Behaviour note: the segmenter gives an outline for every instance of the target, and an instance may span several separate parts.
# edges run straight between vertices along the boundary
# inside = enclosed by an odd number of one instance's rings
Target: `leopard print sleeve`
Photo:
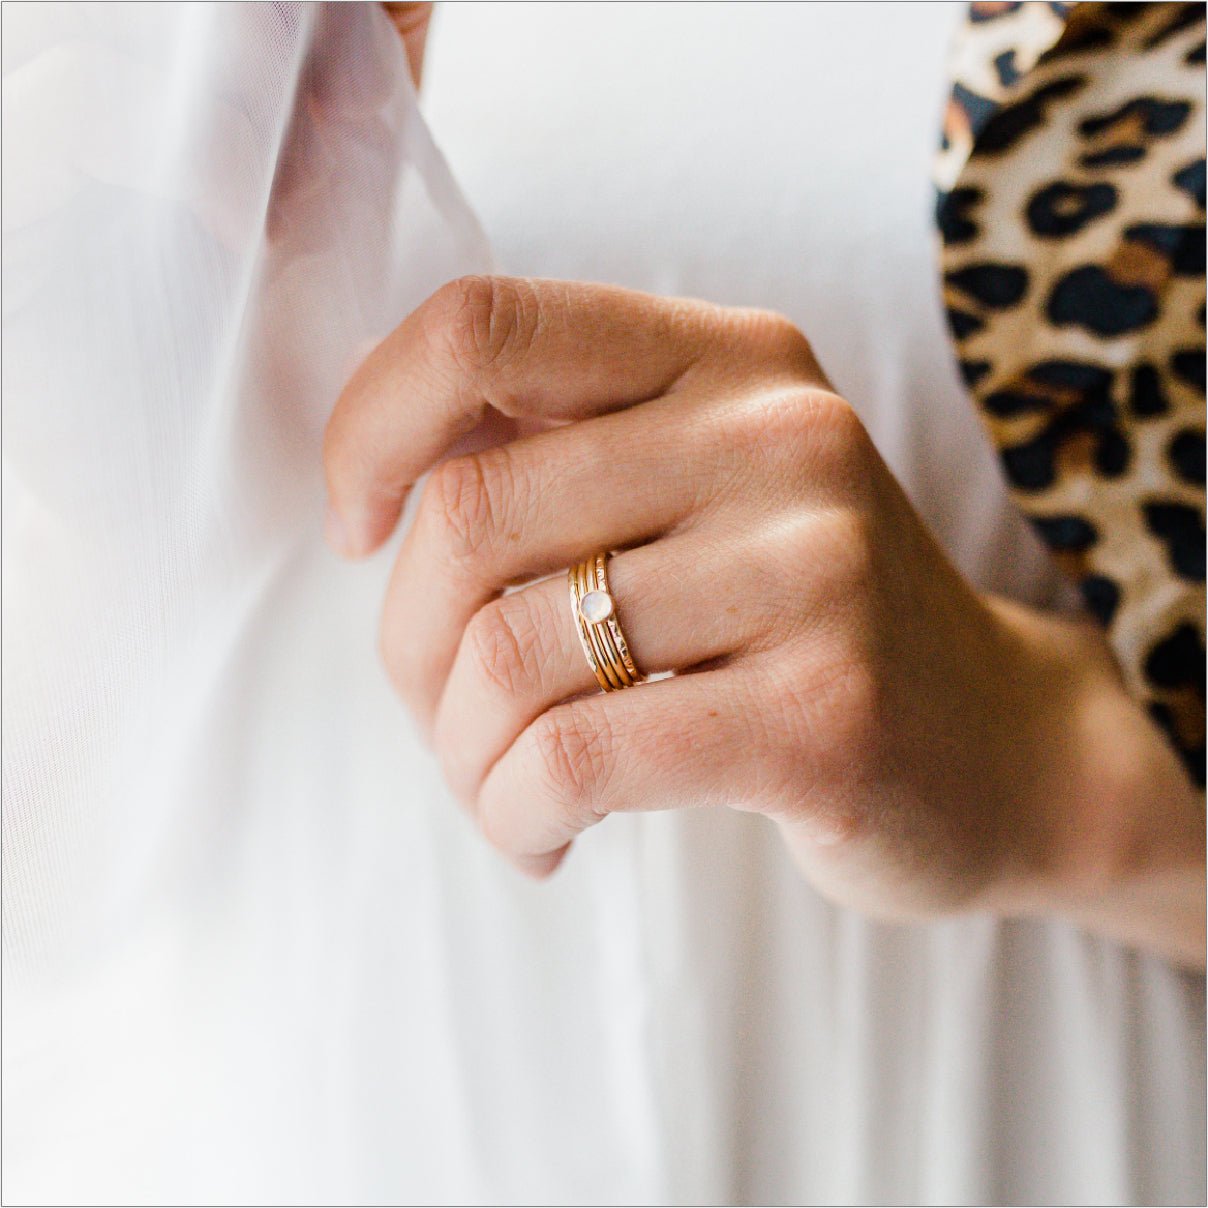
[[[953,48],[951,96],[937,168],[938,218],[947,311],[961,374],[989,429],[1014,497],[1107,632],[1128,686],[1169,735],[1201,790],[1205,779],[1205,9],[1204,4],[974,3]]]

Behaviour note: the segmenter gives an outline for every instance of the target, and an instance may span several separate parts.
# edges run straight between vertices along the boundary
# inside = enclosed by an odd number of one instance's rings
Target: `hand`
[[[1135,873],[1176,879],[1202,865],[1202,822],[1177,760],[1125,693],[1096,631],[980,598],[960,577],[926,531],[849,406],[832,391],[803,336],[781,317],[582,284],[473,278],[448,285],[411,316],[369,357],[341,396],[329,425],[325,453],[336,545],[363,556],[390,535],[410,485],[490,415],[544,430],[436,466],[396,563],[383,614],[382,652],[393,683],[433,742],[449,782],[499,851],[536,876],[552,872],[576,834],[613,812],[725,804],[775,818],[809,877],[834,899],[885,915],[911,915],[958,909],[1099,911],[1104,892]],[[620,622],[641,669],[677,675],[622,692],[600,693],[578,642],[564,569],[599,550],[615,550],[608,572]]]

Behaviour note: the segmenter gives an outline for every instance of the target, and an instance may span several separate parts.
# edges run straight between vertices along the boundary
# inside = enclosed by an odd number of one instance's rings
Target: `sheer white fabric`
[[[376,663],[376,621],[389,556],[348,567],[321,547],[320,437],[328,410],[357,356],[445,278],[489,265],[484,242],[420,119],[397,38],[375,6],[30,6],[4,5],[5,1086],[4,1200],[35,1203],[1072,1203],[1195,1202],[1204,1198],[1203,982],[1058,924],[960,920],[922,928],[886,927],[831,908],[803,885],[762,820],[722,811],[614,818],[582,838],[553,882],[532,886],[501,865],[451,801]],[[508,271],[596,279],[784,310],[804,329],[952,556],[982,585],[1040,599],[1053,591],[1042,554],[1006,505],[993,461],[950,366],[934,279],[926,170],[938,123],[951,6],[454,5],[439,14],[429,53],[428,117]]]

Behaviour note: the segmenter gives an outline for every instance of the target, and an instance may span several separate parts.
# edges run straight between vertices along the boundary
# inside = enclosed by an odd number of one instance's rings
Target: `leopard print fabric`
[[[1129,689],[1168,733],[1201,790],[1204,786],[1205,556],[1205,6],[1201,4],[973,4],[953,50],[951,94],[937,176],[946,306],[962,374],[998,448],[1012,493],[1107,632]]]

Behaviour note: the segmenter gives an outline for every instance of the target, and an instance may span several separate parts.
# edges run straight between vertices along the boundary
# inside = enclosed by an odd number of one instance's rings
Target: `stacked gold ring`
[[[609,592],[606,571],[607,553],[600,552],[569,569],[568,578],[572,608],[581,642],[589,664],[603,691],[614,691],[640,683],[644,678],[637,668],[621,629],[615,610],[615,604]]]

